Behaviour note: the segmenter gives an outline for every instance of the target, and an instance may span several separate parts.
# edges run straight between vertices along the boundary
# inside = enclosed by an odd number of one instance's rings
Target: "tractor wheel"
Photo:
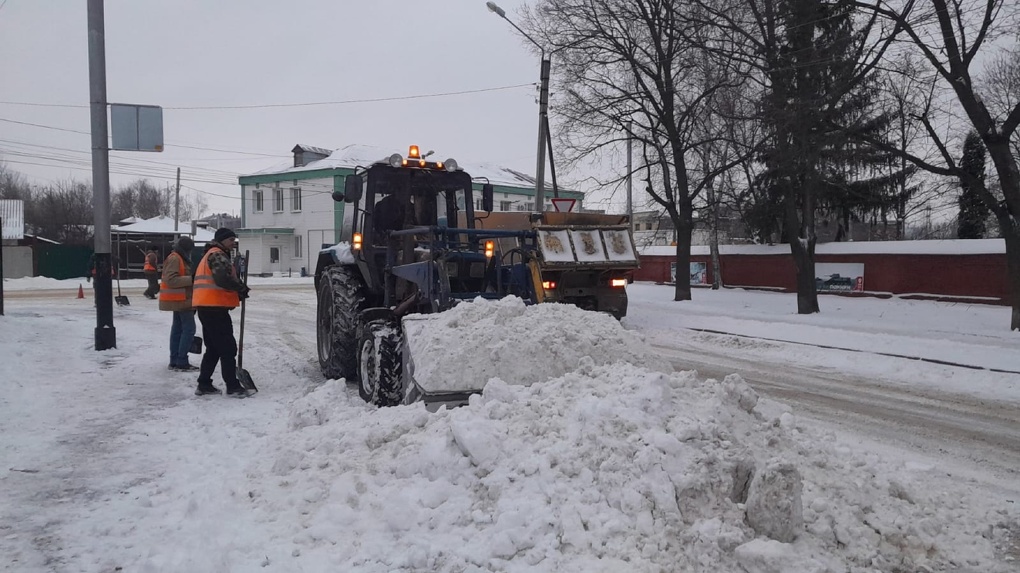
[[[358,369],[357,360],[357,336],[360,324],[359,315],[366,305],[364,284],[360,275],[355,267],[334,266],[326,269],[320,279],[317,309],[317,345],[320,368],[324,376],[329,379],[343,378],[351,382],[356,381]]]
[[[359,345],[359,367],[360,375],[359,392],[364,401],[381,406],[392,406],[400,404],[403,398],[402,375],[402,338],[398,324],[391,320],[375,320],[365,325]]]

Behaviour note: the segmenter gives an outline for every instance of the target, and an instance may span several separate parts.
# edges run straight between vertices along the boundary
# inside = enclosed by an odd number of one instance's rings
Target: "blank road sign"
[[[123,104],[110,104],[112,150],[139,151],[152,151],[159,152],[163,151],[163,131],[162,108],[158,106]]]
[[[558,212],[572,212],[576,203],[576,199],[564,198],[553,198],[551,201],[555,211]]]

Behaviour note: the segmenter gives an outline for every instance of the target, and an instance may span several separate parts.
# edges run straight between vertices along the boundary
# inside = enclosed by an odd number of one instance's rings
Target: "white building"
[[[241,228],[236,230],[240,241],[240,251],[250,251],[249,274],[313,272],[319,248],[338,242],[345,208],[352,207],[342,202],[333,202],[331,195],[334,190],[343,190],[345,176],[354,172],[356,166],[366,167],[395,153],[407,154],[407,149],[388,149],[359,145],[350,145],[335,151],[304,145],[297,145],[292,150],[294,161],[240,177],[242,203]],[[456,158],[463,169],[476,180],[477,190],[486,182],[494,185],[494,211],[532,211],[534,206],[534,178],[510,169],[486,163],[470,164]],[[560,190],[560,197],[576,199],[575,211],[581,211],[584,193]],[[552,190],[546,187],[546,210],[552,211]]]

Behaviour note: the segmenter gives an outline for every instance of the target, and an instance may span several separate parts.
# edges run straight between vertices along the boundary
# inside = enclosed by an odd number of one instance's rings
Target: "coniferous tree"
[[[868,29],[854,29],[855,6],[851,0],[785,0],[775,3],[775,32],[771,44],[765,43],[769,91],[763,103],[763,120],[769,143],[761,158],[766,169],[756,180],[761,207],[757,215],[765,220],[781,212],[783,218],[772,225],[782,231],[782,240],[789,242],[797,269],[798,309],[801,314],[818,312],[814,264],[816,214],[835,212],[844,222],[854,213],[879,209],[891,199],[895,178],[876,175],[889,166],[889,158],[870,146],[852,142],[848,128],[878,133],[886,131],[889,117],[872,111],[876,93],[870,80],[870,68],[860,59],[868,40]]]
[[[990,212],[988,208],[982,201],[971,181],[985,181],[986,152],[980,137],[975,131],[971,131],[965,138],[960,168],[974,178],[960,178],[961,193],[959,200],[958,231],[957,236],[961,239],[975,239],[984,238],[986,233],[986,220]]]

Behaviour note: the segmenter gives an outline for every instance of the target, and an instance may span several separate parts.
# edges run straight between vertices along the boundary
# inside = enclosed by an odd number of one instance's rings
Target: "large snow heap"
[[[289,434],[276,445],[276,455],[251,469],[272,491],[250,492],[254,504],[277,522],[301,522],[303,531],[292,538],[293,555],[320,555],[339,570],[628,572],[637,571],[853,572],[938,570],[990,566],[991,541],[981,535],[992,523],[968,523],[966,500],[915,489],[907,479],[893,477],[888,461],[857,457],[831,437],[811,434],[777,403],[762,399],[737,375],[702,381],[695,373],[652,370],[606,346],[611,341],[645,357],[640,341],[617,324],[609,337],[600,316],[563,305],[527,307],[532,328],[504,328],[490,338],[493,324],[514,324],[516,303],[504,301],[463,304],[436,320],[437,338],[449,337],[454,329],[477,352],[498,354],[524,348],[515,380],[495,376],[466,407],[429,413],[420,404],[370,411],[339,381],[330,381],[293,404]],[[527,376],[553,356],[567,366],[550,378]],[[559,329],[560,343],[547,334]]]

